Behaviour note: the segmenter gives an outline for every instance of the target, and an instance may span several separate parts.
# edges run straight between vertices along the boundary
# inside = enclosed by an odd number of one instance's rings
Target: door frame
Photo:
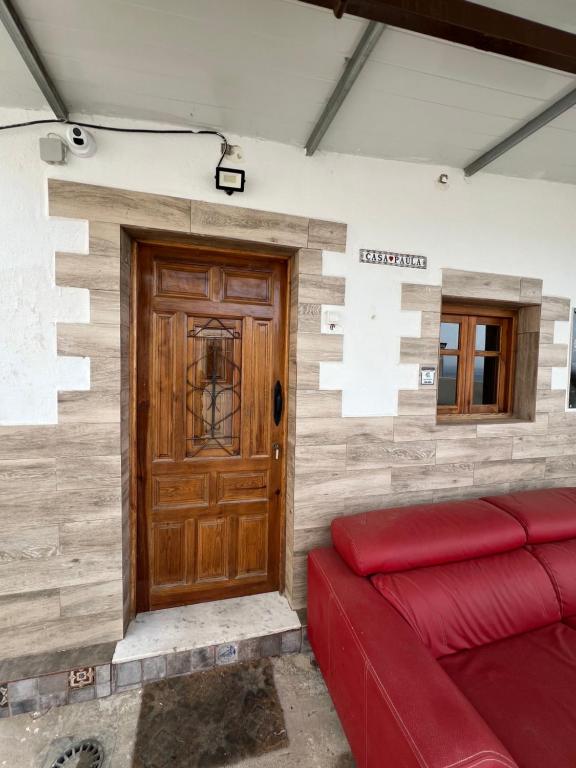
[[[276,246],[260,246],[252,243],[230,242],[221,238],[170,237],[168,232],[162,238],[155,234],[134,232],[131,236],[130,254],[129,373],[129,429],[130,503],[130,615],[135,617],[137,609],[139,547],[143,546],[139,530],[143,523],[139,506],[141,473],[139,468],[137,383],[138,379],[138,323],[139,245],[144,244],[165,247],[175,245],[192,249],[197,253],[199,249],[221,252],[225,256],[235,255],[248,257],[257,260],[278,260],[286,263],[286,275],[283,314],[284,336],[283,384],[285,395],[284,419],[282,425],[281,490],[279,503],[280,529],[278,575],[280,593],[284,592],[286,584],[286,530],[287,516],[286,512],[288,467],[288,421],[296,416],[292,411],[292,400],[289,396],[290,380],[290,341],[291,315],[294,308],[291,299],[291,292],[294,250]]]

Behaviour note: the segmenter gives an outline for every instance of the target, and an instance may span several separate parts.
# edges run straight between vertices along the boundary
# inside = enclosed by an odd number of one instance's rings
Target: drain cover
[[[104,751],[102,746],[97,740],[87,739],[71,745],[51,764],[50,768],[102,768],[104,757]]]

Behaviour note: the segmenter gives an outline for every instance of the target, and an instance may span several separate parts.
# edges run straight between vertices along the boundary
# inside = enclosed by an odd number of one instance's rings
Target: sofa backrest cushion
[[[374,586],[399,612],[408,622],[436,658],[459,651],[476,647],[547,625],[561,619],[559,605],[550,579],[538,561],[525,548],[508,553],[398,573],[378,574],[371,579]]]
[[[358,575],[366,576],[377,573],[387,573],[486,556],[517,549],[525,544],[526,536],[522,526],[515,518],[493,505],[481,500],[471,500],[436,504],[426,504],[409,507],[384,509],[335,519],[332,523],[332,537],[335,548],[351,569]]]
[[[548,543],[534,546],[529,549],[546,570],[554,586],[560,606],[563,618],[576,616],[576,538],[571,540]]]
[[[522,524],[526,531],[528,543],[541,543],[576,538],[576,488],[560,488],[556,489],[543,489],[499,496],[485,497],[485,500],[512,515]]]

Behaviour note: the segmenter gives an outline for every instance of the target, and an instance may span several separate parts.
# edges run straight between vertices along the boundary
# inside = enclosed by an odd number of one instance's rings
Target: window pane
[[[479,325],[476,326],[476,351],[500,351],[500,325]]]
[[[459,338],[460,324],[458,323],[442,322],[440,332],[440,345],[441,349],[459,349]]]
[[[569,402],[569,409],[576,409],[576,311],[574,309],[572,323],[572,339],[571,358],[570,379]]]
[[[498,385],[498,375],[499,359],[496,357],[475,357],[474,370],[473,403],[476,405],[492,405],[497,403]]]
[[[443,406],[452,406],[456,405],[457,389],[458,356],[442,355],[440,358],[438,390],[438,405]]]

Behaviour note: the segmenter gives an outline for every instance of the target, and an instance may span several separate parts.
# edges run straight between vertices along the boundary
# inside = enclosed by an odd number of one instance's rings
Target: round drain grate
[[[102,768],[104,757],[104,751],[102,746],[98,741],[91,739],[87,739],[71,745],[52,763],[50,768]]]

